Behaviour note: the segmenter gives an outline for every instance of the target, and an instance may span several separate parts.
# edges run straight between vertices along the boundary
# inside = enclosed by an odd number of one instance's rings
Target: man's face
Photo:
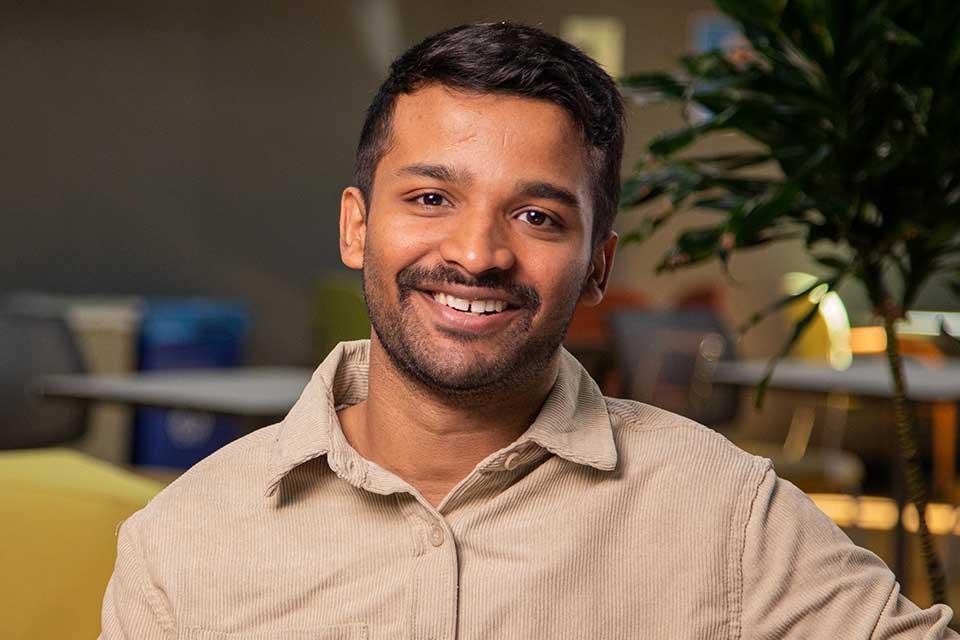
[[[548,102],[509,96],[461,93],[436,84],[398,98],[392,121],[390,145],[376,168],[372,200],[367,205],[362,261],[365,295],[375,336],[396,367],[433,390],[447,394],[483,393],[513,388],[535,379],[549,364],[562,341],[591,266],[591,201],[589,163],[578,131],[564,110]]]

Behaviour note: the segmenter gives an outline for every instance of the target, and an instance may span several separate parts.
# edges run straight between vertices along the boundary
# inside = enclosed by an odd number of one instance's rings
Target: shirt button
[[[508,455],[505,460],[503,465],[506,470],[511,471],[515,469],[519,466],[520,462],[520,454],[515,452]]]
[[[438,547],[442,545],[444,541],[444,532],[441,526],[434,523],[430,528],[428,536],[430,541],[433,546]]]

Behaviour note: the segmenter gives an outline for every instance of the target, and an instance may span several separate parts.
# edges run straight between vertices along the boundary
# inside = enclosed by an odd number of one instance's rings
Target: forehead
[[[475,165],[486,173],[511,173],[517,178],[538,176],[565,180],[573,185],[589,182],[588,155],[579,129],[565,110],[549,101],[508,95],[484,93],[469,93],[432,83],[412,93],[398,96],[391,122],[390,143],[380,164],[399,165],[414,162],[434,161],[454,165]]]

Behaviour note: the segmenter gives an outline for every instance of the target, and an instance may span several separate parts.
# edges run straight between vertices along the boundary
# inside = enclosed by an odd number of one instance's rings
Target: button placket
[[[453,543],[452,532],[446,528],[443,518],[425,506],[420,505],[410,514],[420,522],[420,544],[424,546],[422,554],[417,554],[411,577],[412,581],[409,597],[411,616],[409,638],[452,639],[456,634],[459,585],[459,561],[456,547]],[[445,544],[449,536],[452,544]]]

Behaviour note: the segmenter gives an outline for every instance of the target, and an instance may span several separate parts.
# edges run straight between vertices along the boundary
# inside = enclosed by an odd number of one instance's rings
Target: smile
[[[420,290],[417,297],[425,303],[436,327],[445,333],[472,337],[491,336],[505,329],[518,319],[521,309],[512,305],[506,301],[487,298],[471,299],[460,298],[447,293]]]
[[[434,292],[432,295],[434,300],[441,304],[456,310],[474,315],[492,314],[499,313],[505,310],[508,306],[507,302],[500,300],[492,300],[488,299],[470,300],[455,297],[451,295],[440,292]]]

